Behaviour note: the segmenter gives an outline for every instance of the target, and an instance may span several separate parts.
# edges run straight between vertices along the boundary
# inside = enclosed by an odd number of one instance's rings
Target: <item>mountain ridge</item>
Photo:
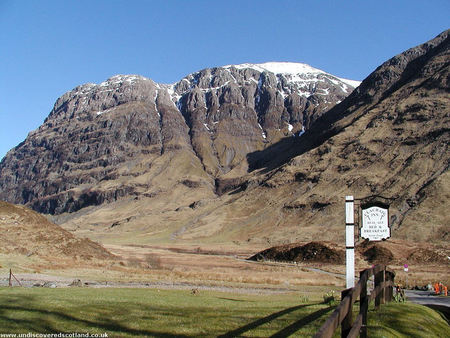
[[[150,79],[135,75],[116,75],[99,84],[86,84],[78,86],[57,99],[53,108],[41,127],[30,133],[26,140],[14,149],[0,164],[0,195],[9,202],[29,204],[36,210],[50,214],[75,211],[92,204],[96,205],[132,194],[153,194],[148,178],[132,187],[126,182],[121,182],[118,168],[130,158],[146,157],[147,167],[166,152],[186,152],[196,170],[203,169],[200,180],[204,186],[215,187],[217,179],[223,176],[240,176],[248,170],[245,160],[248,153],[274,143],[282,137],[301,133],[330,106],[343,99],[353,88],[329,74],[304,64],[270,63],[285,72],[287,66],[292,73],[273,74],[261,68],[262,72],[243,65],[205,69],[188,75],[172,85],[159,84]],[[106,179],[117,182],[116,187],[94,188]],[[135,177],[144,176],[147,169],[141,167]],[[136,158],[134,166],[141,166]]]

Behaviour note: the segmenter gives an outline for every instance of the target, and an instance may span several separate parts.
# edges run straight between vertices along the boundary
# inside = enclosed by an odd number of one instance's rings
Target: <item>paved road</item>
[[[443,306],[450,307],[450,296],[446,297],[441,296],[437,296],[431,291],[406,290],[405,292],[407,299],[408,300],[414,303],[425,305],[438,305]]]
[[[405,290],[405,294],[408,300],[414,303],[425,305],[437,310],[441,312],[445,315],[448,320],[450,319],[450,296],[445,297],[443,296],[439,296],[435,295],[433,291],[427,291]]]

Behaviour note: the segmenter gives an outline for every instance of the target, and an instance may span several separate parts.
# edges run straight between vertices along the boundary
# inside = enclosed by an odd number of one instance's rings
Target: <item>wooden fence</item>
[[[332,337],[339,325],[341,325],[341,337],[356,337],[359,335],[364,338],[367,337],[367,315],[369,304],[372,300],[375,300],[375,307],[378,308],[382,304],[393,299],[394,273],[390,271],[386,270],[386,266],[382,265],[377,266],[361,271],[359,281],[355,287],[342,291],[341,303],[339,305],[315,335],[314,338],[325,338]],[[353,320],[353,305],[359,296],[360,310],[354,322]],[[367,282],[371,276],[374,276],[374,287],[370,294],[367,293]]]
[[[14,278],[21,287],[22,285],[21,283],[12,272],[11,268],[9,271],[9,287],[12,287],[12,278]]]

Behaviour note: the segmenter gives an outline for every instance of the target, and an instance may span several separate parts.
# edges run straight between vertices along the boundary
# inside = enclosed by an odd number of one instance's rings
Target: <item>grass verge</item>
[[[448,337],[450,330],[449,324],[442,314],[425,306],[411,303],[398,303],[392,302],[381,306],[379,311],[372,310],[368,313],[368,336],[373,337]]]

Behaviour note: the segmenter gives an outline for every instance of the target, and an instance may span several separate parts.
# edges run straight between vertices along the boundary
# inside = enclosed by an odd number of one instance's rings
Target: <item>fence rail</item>
[[[367,338],[367,314],[369,305],[372,300],[375,300],[375,307],[378,308],[382,304],[393,299],[394,272],[387,270],[385,265],[377,265],[377,266],[361,271],[359,281],[354,288],[343,290],[341,294],[341,302],[315,335],[314,338],[327,338],[332,337],[337,328],[341,325],[341,337],[356,337],[359,335],[363,338]],[[353,322],[353,305],[359,297],[360,304],[360,311]],[[371,276],[374,276],[374,288],[368,297],[367,288],[367,283]]]

